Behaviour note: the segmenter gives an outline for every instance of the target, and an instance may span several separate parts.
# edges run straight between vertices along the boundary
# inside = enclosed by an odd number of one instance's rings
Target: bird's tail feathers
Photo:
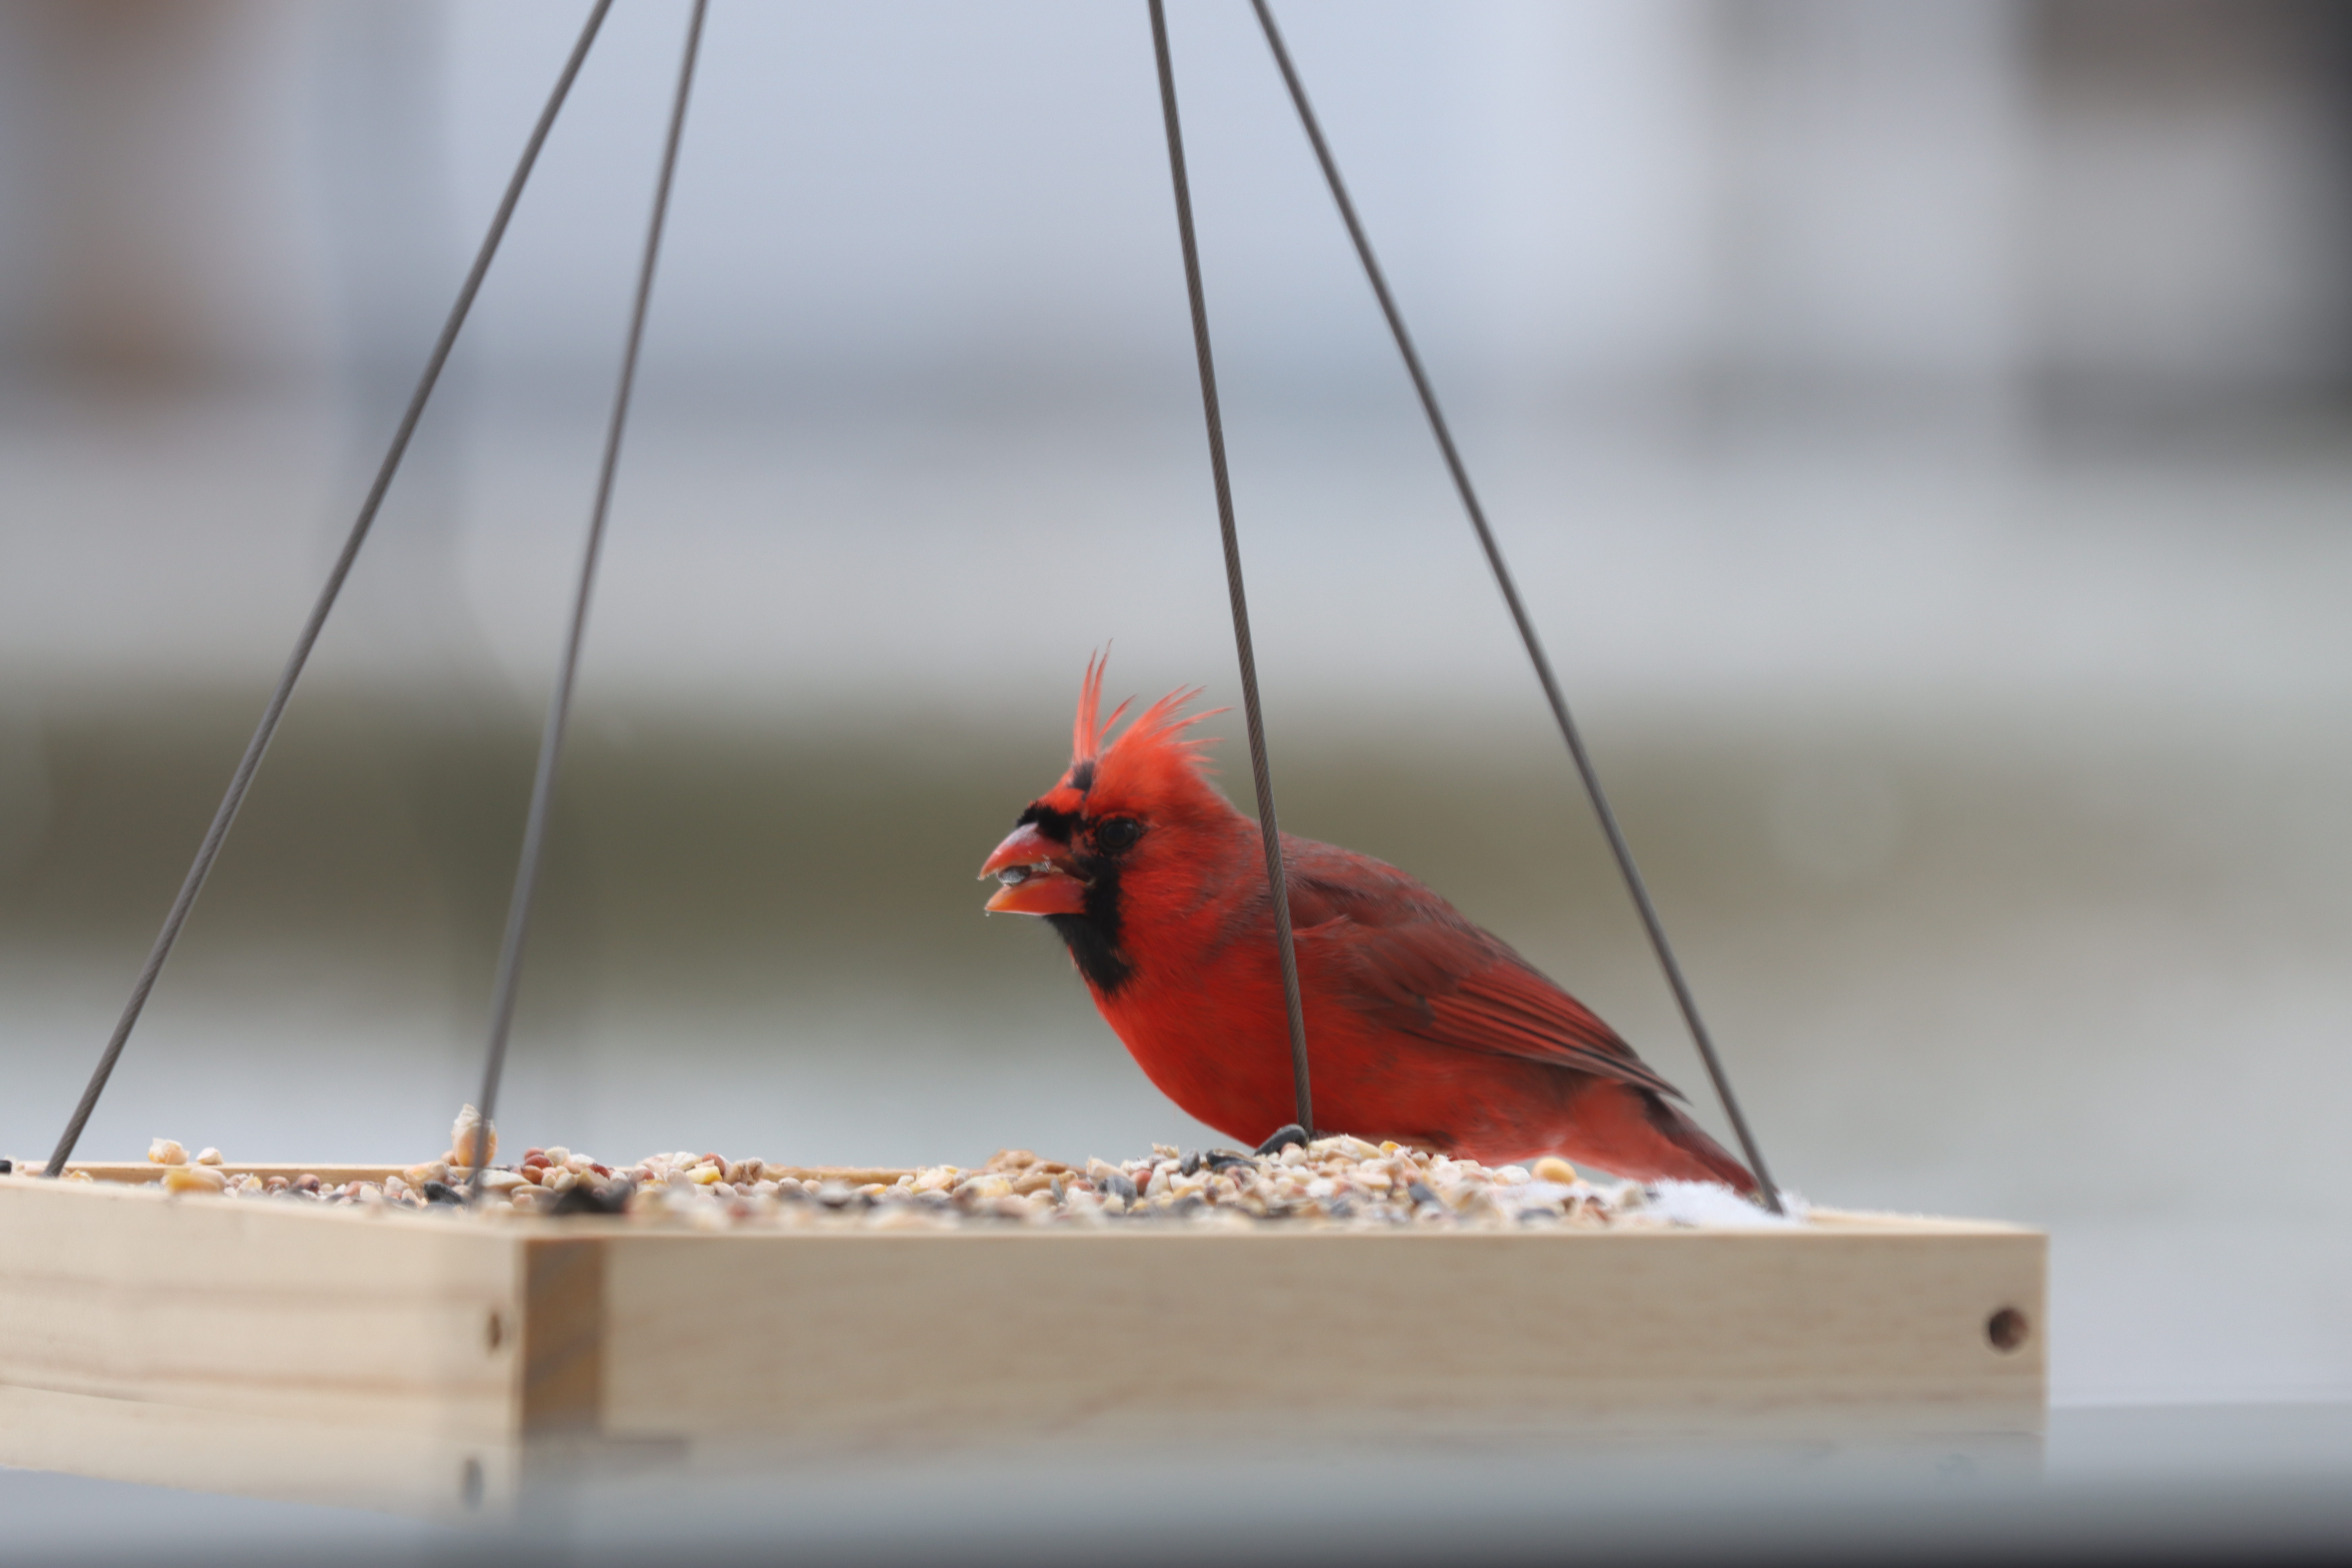
[[[1754,1196],[1761,1190],[1758,1181],[1739,1160],[1717,1142],[1679,1106],[1655,1094],[1643,1094],[1648,1119],[1675,1152],[1683,1157],[1690,1169],[1660,1172],[1667,1177],[1722,1182],[1744,1195]]]

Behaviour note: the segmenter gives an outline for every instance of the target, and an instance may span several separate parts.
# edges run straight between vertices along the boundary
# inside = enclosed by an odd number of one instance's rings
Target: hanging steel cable
[[[693,1],[599,473],[565,646],[543,729],[526,824],[494,986],[490,1032],[478,1105],[485,1130],[492,1124],[515,1008],[517,986],[545,844],[553,794],[601,552],[690,97],[708,0]],[[468,1192],[478,1197],[488,1160],[476,1159]]]
[[[1296,1115],[1299,1127],[1311,1138],[1314,1131],[1305,1027],[1270,764],[1268,759],[1244,584],[1164,10],[1163,0],[1148,0],[1179,231],[1198,366],[1244,703],[1244,711],[1290,1034]]]
[[[1522,641],[1659,962],[1768,1208],[1782,1213],[1781,1201],[1633,856],[1469,476],[1427,374],[1380,267],[1266,0],[1251,0],[1263,32],[1400,354],[1461,500]]]
[[[596,0],[529,136],[486,233],[353,524],[310,613],[133,988],[111,1037],[44,1170],[51,1177],[61,1174],[100,1099],[228,835],[303,670],[371,528],[495,256],[544,143],[613,2]]]

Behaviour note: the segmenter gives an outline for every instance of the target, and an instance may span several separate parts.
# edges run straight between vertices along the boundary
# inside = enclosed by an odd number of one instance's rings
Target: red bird
[[[1390,1140],[1498,1165],[1554,1154],[1637,1179],[1686,1178],[1755,1190],[1753,1176],[1677,1107],[1678,1092],[1589,1010],[1416,879],[1366,855],[1285,834],[1283,843],[1317,1129]],[[1150,1079],[1191,1116],[1249,1145],[1261,1142],[1293,1119],[1288,1027],[1259,828],[1212,787],[1185,709],[1198,690],[1169,694],[1105,746],[1126,705],[1098,724],[1102,662],[1090,661],[1076,715],[1073,762],[1056,786],[1030,804],[979,873],[1002,881],[987,909],[1043,916],[1064,940],[1100,1011]]]

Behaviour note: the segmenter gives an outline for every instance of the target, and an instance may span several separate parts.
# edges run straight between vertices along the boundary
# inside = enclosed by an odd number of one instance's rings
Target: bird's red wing
[[[1640,1087],[1671,1098],[1681,1098],[1678,1090],[1634,1054],[1630,1046],[1578,1001],[1513,955],[1467,978],[1449,995],[1430,999],[1434,1025],[1426,1034],[1479,1049],[1551,1062]]]
[[[1285,836],[1286,857],[1293,865],[1291,906],[1301,965],[1337,980],[1347,1004],[1385,1028],[1442,1045],[1539,1061],[1623,1082],[1676,1099],[1679,1093],[1596,1015],[1531,966],[1500,939],[1473,924],[1426,886],[1370,857]]]

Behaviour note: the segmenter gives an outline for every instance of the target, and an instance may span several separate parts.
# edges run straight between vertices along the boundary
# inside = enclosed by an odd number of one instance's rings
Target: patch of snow
[[[1806,1223],[1811,1206],[1799,1195],[1783,1190],[1781,1196],[1786,1215],[1774,1215],[1720,1183],[1666,1179],[1647,1185],[1649,1212],[1676,1224],[1714,1228],[1786,1228]]]

